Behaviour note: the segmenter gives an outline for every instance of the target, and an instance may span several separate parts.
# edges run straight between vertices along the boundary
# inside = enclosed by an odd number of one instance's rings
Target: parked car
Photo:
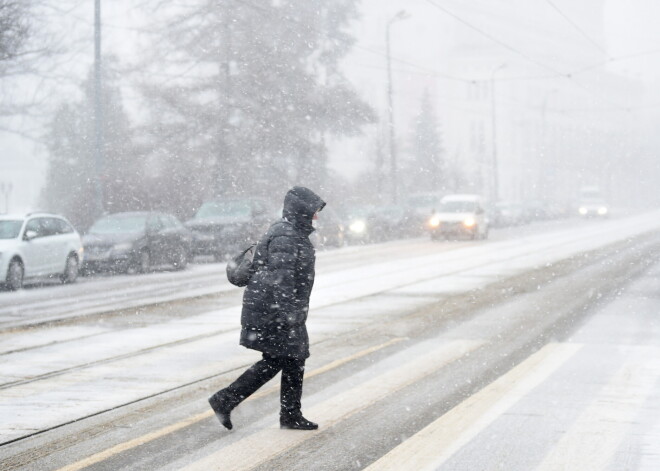
[[[25,280],[58,277],[63,283],[72,283],[77,280],[80,264],[83,260],[83,247],[80,236],[69,222],[61,216],[45,213],[31,213],[23,215],[0,215],[0,281],[7,289],[16,290],[22,287]]]
[[[489,228],[489,220],[485,210],[485,205],[483,201],[478,195],[470,194],[456,194],[443,197],[438,208],[428,221],[428,226],[432,240],[464,238],[477,239],[487,239]]]
[[[186,226],[193,232],[193,255],[212,255],[217,260],[222,260],[251,242],[256,242],[273,221],[274,208],[266,199],[256,198],[222,198],[209,201],[203,204],[192,219],[186,222]]]
[[[83,242],[86,254],[83,266],[84,273],[91,273],[103,271],[124,272],[146,272],[159,265],[169,264],[178,269],[185,269],[191,256],[192,242],[192,234],[174,215],[158,212],[124,212],[105,216],[97,220],[84,235]]]

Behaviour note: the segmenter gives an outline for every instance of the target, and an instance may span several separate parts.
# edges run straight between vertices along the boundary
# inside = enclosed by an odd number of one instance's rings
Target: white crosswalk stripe
[[[396,471],[405,469],[424,470],[435,470],[444,462],[513,404],[549,376],[577,352],[582,346],[577,344],[549,344],[522,363],[435,421],[367,468],[368,471]]]
[[[660,351],[654,347],[639,347],[638,352],[612,376],[609,382],[580,416],[538,467],[536,471],[552,471],[570,469],[589,471],[606,469],[625,435],[629,430],[632,422],[640,407],[653,391],[654,386],[660,377]]]

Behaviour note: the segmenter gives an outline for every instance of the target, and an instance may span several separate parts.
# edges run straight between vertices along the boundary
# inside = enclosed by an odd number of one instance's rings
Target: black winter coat
[[[306,325],[310,297],[315,275],[315,250],[308,237],[313,232],[312,221],[313,215],[325,206],[325,202],[308,188],[294,186],[285,197],[282,219],[274,223],[257,245],[253,262],[256,270],[244,292],[241,321],[242,327],[240,342],[243,346],[276,356],[304,359],[309,357],[309,341]]]

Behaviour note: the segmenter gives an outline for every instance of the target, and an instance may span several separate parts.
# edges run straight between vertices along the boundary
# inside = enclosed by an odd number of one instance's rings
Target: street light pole
[[[542,104],[541,112],[542,122],[542,135],[541,150],[539,165],[537,169],[537,175],[538,181],[537,186],[539,190],[539,194],[537,196],[544,200],[548,198],[549,188],[554,187],[554,179],[549,171],[550,171],[548,150],[549,148],[547,136],[547,110],[548,100],[551,95],[557,92],[557,89],[552,89],[545,94]],[[548,171],[546,174],[546,168]]]
[[[398,199],[397,176],[397,162],[394,119],[393,110],[393,92],[392,79],[391,62],[390,39],[390,30],[391,26],[394,22],[408,18],[410,16],[403,10],[402,10],[389,20],[386,26],[386,50],[387,68],[388,90],[388,119],[391,169],[392,187],[392,198],[395,205]]]
[[[102,79],[101,46],[101,0],[95,0],[94,23],[94,95],[94,119],[95,141],[94,159],[95,169],[95,200],[97,214],[101,215],[104,211],[103,192],[101,179],[103,171],[103,119],[102,96]]]
[[[495,78],[495,74],[500,70],[507,66],[503,63],[492,70],[490,82],[491,82],[491,90],[492,134],[492,183],[491,198],[493,203],[497,202],[499,195],[499,188],[497,150],[496,121]]]

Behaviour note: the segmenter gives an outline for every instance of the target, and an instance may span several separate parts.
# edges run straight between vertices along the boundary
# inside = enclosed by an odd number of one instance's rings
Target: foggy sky
[[[422,67],[432,71],[442,72],[452,51],[457,35],[473,34],[477,42],[490,42],[422,0],[363,0],[361,7],[362,17],[354,27],[358,45],[345,61],[347,75],[361,94],[381,114],[385,109],[385,65],[384,24],[402,8],[409,12],[410,18],[392,27],[392,56],[414,65],[393,62],[397,113],[401,118],[397,128],[403,133],[408,130],[408,118],[415,110],[421,90],[415,91],[414,82]],[[660,30],[656,27],[660,15],[660,4],[652,0],[606,0],[602,25],[603,38],[596,38],[598,27],[589,18],[589,5],[594,0],[553,0],[555,4],[606,49],[613,61],[602,69],[653,84],[660,79],[660,54],[652,54],[621,60],[616,58],[660,48]],[[526,21],[534,20],[564,30],[567,35],[573,35],[573,47],[546,51],[539,60],[550,65],[566,63],[566,55],[574,54],[577,62],[588,65],[604,58],[603,54],[570,26],[544,0],[488,1],[492,5],[526,5],[501,18],[484,19],[470,12],[470,6],[478,5],[480,1],[435,0],[516,48],[525,49],[525,36],[516,35],[516,29]],[[14,188],[10,210],[25,210],[34,208],[44,177],[47,155],[42,146],[20,136],[0,132],[3,151],[0,157],[0,180],[13,182]],[[128,0],[103,1],[103,20],[106,25],[103,32],[104,54],[115,53],[130,71],[147,39],[141,30],[149,28],[151,19],[158,16],[134,7],[135,2]],[[92,2],[71,2],[76,8],[53,24],[53,28],[68,30],[76,51],[59,73],[70,77],[72,81],[48,84],[52,89],[50,107],[69,95],[74,100],[79,99],[76,86],[85,76],[93,60],[92,21]],[[368,164],[368,148],[362,139],[353,139],[331,144],[331,167],[348,176],[355,175]],[[136,80],[136,72],[126,74],[123,93],[127,108],[135,112],[139,107],[139,97],[131,87],[131,80]],[[12,127],[34,133],[35,124],[27,119],[14,119],[9,123]],[[441,89],[447,82],[439,78],[431,81],[431,87]],[[34,80],[24,80],[27,94],[38,83]],[[660,103],[660,95],[648,98],[648,103]],[[511,58],[524,66],[524,58]],[[549,60],[554,54],[559,58],[555,63]],[[4,201],[0,201],[0,208],[4,208]]]

